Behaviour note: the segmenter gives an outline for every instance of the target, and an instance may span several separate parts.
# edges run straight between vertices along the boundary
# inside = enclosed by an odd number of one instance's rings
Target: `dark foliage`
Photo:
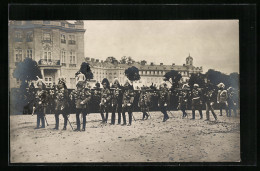
[[[23,83],[26,82],[34,80],[37,80],[37,77],[35,76],[40,76],[38,77],[42,78],[41,72],[36,61],[35,61],[30,58],[26,58],[26,59],[18,64],[15,70],[14,69],[13,77],[21,80]]]
[[[200,88],[203,88],[205,84],[204,78],[205,80],[205,75],[200,73],[198,74],[191,74],[190,78],[188,83],[191,89],[193,89],[194,84],[198,84]]]
[[[129,67],[129,68],[125,70],[125,74],[130,81],[133,81],[140,80],[140,77],[138,68],[137,68],[133,66],[131,67]]]
[[[84,74],[87,80],[93,79],[93,73],[92,72],[89,64],[85,62],[84,61],[81,65],[80,70],[74,75],[78,75],[79,73],[80,72]]]
[[[172,70],[168,72],[164,75],[164,78],[165,76],[164,81],[168,81],[172,84],[172,88],[177,88],[179,86],[179,82],[182,77],[180,73],[179,75],[179,72],[174,70]]]

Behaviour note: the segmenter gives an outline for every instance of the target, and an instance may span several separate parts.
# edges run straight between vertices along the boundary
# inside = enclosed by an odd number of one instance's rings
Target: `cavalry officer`
[[[169,117],[167,113],[167,108],[169,101],[169,97],[170,99],[169,93],[167,89],[167,85],[164,81],[160,86],[160,89],[158,93],[159,98],[158,101],[158,106],[160,109],[160,110],[164,115],[163,122],[164,122],[169,119]]]
[[[101,93],[101,99],[100,106],[102,121],[102,123],[107,123],[108,118],[108,114],[110,105],[111,96],[109,88],[109,81],[105,77],[102,81],[103,90],[102,88]],[[104,119],[104,110],[106,112],[106,116]]]
[[[194,121],[195,117],[195,110],[198,110],[200,115],[200,119],[203,119],[202,110],[202,93],[200,89],[199,90],[199,86],[198,84],[194,84],[192,91],[192,95],[191,93],[192,99],[192,118]]]
[[[69,100],[68,91],[64,78],[59,78],[57,87],[56,92],[56,96],[55,103],[56,101],[55,112],[55,118],[56,124],[54,129],[58,130],[59,128],[59,115],[62,114],[64,119],[64,125],[63,130],[66,130],[68,117]]]
[[[222,109],[225,109],[226,110],[226,114],[228,117],[228,113],[227,106],[228,106],[227,101],[228,96],[227,92],[228,91],[224,89],[225,87],[226,86],[222,83],[220,83],[217,85],[219,89],[218,91],[217,98],[217,103],[219,104],[220,110],[220,116],[222,116]]]
[[[122,102],[122,111],[123,121],[123,125],[126,125],[126,119],[125,112],[128,112],[129,118],[129,122],[128,126],[130,126],[132,122],[132,115],[133,105],[135,94],[133,88],[130,83],[127,79],[124,85],[124,90]]]

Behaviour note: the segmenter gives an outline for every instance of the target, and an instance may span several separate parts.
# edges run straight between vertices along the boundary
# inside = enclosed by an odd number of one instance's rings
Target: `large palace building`
[[[165,65],[161,62],[160,65],[155,65],[153,62],[148,65],[143,61],[139,63],[140,62],[135,62],[131,64],[120,64],[116,62],[112,64],[111,62],[103,61],[98,59],[90,58],[85,58],[87,63],[89,63],[91,67],[94,77],[95,78],[91,81],[94,82],[101,82],[103,78],[107,78],[108,79],[110,83],[115,79],[113,78],[118,78],[120,83],[123,84],[127,78],[124,74],[125,69],[134,66],[138,68],[141,79],[137,81],[134,82],[134,87],[150,86],[152,83],[158,86],[163,81],[165,73],[170,72],[168,71],[174,70],[178,71],[182,76],[181,82],[186,83],[189,79],[192,73],[200,73],[204,72],[202,67],[197,67],[193,66],[193,58],[189,55],[186,59],[186,63],[182,65],[175,65],[175,63],[172,63],[172,65]]]
[[[9,35],[8,39],[9,53],[9,70],[10,88],[19,87],[20,81],[14,78],[13,77],[13,72],[18,62],[22,61],[26,58],[31,58],[37,62],[40,68],[43,79],[47,85],[47,86],[51,86],[52,84],[57,83],[57,79],[61,76],[66,78],[68,88],[75,88],[75,73],[78,71],[81,64],[84,60],[84,36],[85,30],[83,21],[78,20],[73,23],[68,22],[63,20],[49,21],[43,20],[35,20],[33,21],[9,21]]]

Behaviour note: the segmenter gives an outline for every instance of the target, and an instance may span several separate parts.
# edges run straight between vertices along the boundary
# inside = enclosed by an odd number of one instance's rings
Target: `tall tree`
[[[78,72],[74,75],[80,74],[78,73],[80,72],[84,74],[87,80],[93,79],[93,74],[90,67],[89,63],[83,62],[81,65],[79,72]]]
[[[172,84],[172,88],[174,89],[178,87],[179,83],[179,81],[180,81],[182,77],[180,73],[179,75],[179,72],[174,70],[172,70],[168,72],[164,75],[164,78],[165,76],[164,81],[168,81]]]
[[[140,77],[138,68],[137,68],[134,66],[130,67],[129,68],[125,70],[125,74],[130,81],[132,82],[138,80],[140,80]]]
[[[236,72],[234,72],[229,75],[230,82],[230,86],[232,86],[234,88],[238,89],[239,87],[239,81],[240,83],[239,74]]]
[[[111,56],[109,57],[107,57],[105,61],[109,62],[113,64],[118,63],[118,61],[115,57]]]
[[[200,88],[203,88],[205,83],[204,78],[205,80],[205,75],[200,73],[198,73],[194,74],[196,73],[192,74],[191,75],[188,83],[191,89],[193,89],[194,84],[198,84]]]
[[[24,61],[18,63],[18,64],[13,73],[13,77],[21,80],[22,82],[21,86],[22,85],[25,85],[27,83],[28,85],[28,82],[33,80],[37,80],[37,76],[41,78],[42,78],[41,72],[38,65],[36,61],[35,61],[30,58],[25,58]]]

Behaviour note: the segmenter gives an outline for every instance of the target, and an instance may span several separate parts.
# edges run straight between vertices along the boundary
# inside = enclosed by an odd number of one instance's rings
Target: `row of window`
[[[164,75],[165,73],[165,71],[139,71],[139,74],[142,75]],[[185,72],[180,72],[181,75],[185,75],[189,73],[187,72],[183,71]]]
[[[23,58],[21,57],[23,56],[22,53],[22,49],[16,49],[15,52],[15,62],[21,62]],[[24,57],[28,58],[32,58],[33,54],[32,56],[32,49],[27,49],[26,52],[26,56]]]
[[[76,54],[75,51],[70,51],[69,54],[69,64],[76,64],[77,62]],[[64,67],[65,66],[67,62],[66,51],[61,51],[61,63]]]
[[[22,32],[15,31],[17,32],[15,32],[15,36],[14,40],[17,42],[23,42],[23,39]],[[51,33],[47,32],[44,32],[43,35],[43,41],[47,42],[51,42],[52,38]],[[68,35],[68,44],[74,45],[76,44],[75,35]],[[33,40],[33,33],[34,32],[30,31],[26,33],[26,41],[28,42],[32,42]],[[61,39],[60,37],[61,43],[66,44],[66,36],[65,34],[61,34]]]

